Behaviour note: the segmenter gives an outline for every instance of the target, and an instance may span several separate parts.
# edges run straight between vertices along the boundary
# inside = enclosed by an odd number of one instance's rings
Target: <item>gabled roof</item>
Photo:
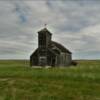
[[[64,52],[71,54],[71,52],[62,45],[59,43],[52,41],[51,42],[51,47],[53,45],[60,49],[63,53]]]
[[[32,56],[37,54],[38,51],[38,47],[31,55],[30,57],[32,57]]]

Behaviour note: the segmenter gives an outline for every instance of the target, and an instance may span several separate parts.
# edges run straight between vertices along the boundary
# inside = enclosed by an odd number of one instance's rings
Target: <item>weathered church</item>
[[[67,66],[71,65],[72,59],[72,53],[62,45],[56,42],[52,41],[52,33],[49,32],[47,28],[45,28],[41,30],[38,32],[38,48],[31,54],[30,59],[30,65],[33,66],[50,66],[54,67]]]

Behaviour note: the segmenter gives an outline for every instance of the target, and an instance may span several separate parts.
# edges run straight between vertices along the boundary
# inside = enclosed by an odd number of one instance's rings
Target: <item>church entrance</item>
[[[45,66],[47,61],[46,57],[44,56],[40,56],[39,59],[39,65],[41,66]]]

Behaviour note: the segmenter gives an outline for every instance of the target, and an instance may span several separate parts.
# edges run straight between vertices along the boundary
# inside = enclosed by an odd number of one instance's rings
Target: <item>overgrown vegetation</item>
[[[100,100],[100,63],[99,59],[97,62],[96,60],[92,61],[78,61],[77,60],[78,64],[77,66],[73,66],[66,68],[51,68],[47,69],[45,68],[40,69],[42,68],[35,69],[37,68],[30,68],[29,65],[28,61],[22,60],[1,60],[0,63],[0,100]]]

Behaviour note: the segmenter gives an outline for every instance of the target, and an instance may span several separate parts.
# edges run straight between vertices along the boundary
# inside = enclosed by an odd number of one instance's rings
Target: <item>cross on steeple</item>
[[[46,29],[47,24],[43,25],[45,26]]]

